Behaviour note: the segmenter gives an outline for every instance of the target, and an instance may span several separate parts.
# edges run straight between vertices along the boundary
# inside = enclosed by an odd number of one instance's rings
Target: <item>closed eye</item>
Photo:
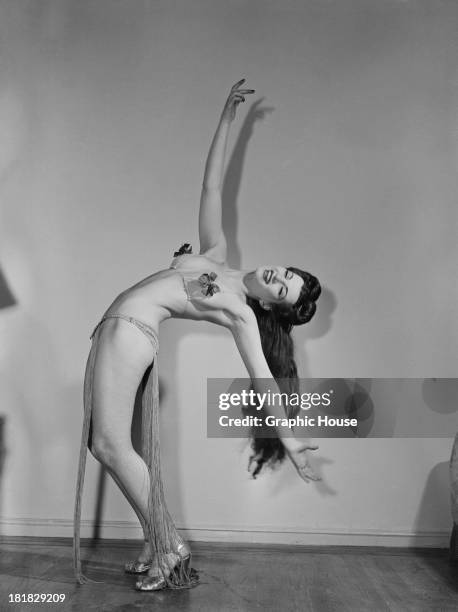
[[[283,298],[287,296],[288,292],[288,288],[282,287],[281,288],[278,294],[279,298]],[[285,270],[285,274],[284,275],[285,279],[290,280],[293,276],[293,275],[292,271],[288,270]]]

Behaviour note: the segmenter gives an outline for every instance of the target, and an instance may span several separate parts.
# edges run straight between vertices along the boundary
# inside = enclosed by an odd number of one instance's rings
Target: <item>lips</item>
[[[263,278],[266,284],[269,284],[272,278],[273,274],[273,270],[269,269],[270,270],[265,270],[263,274]]]

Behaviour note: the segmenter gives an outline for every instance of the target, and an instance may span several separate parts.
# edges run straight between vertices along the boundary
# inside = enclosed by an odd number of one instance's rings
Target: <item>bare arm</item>
[[[265,379],[269,380],[268,387],[274,394],[280,391],[276,382],[269,368],[263,352],[256,318],[252,310],[247,306],[234,321],[231,328],[237,347],[246,366],[256,392],[263,393],[267,391]],[[287,427],[277,427],[277,433],[287,453],[297,470],[300,477],[307,482],[311,480],[320,480],[308,462],[306,451],[319,449],[308,440],[299,440],[291,436],[291,430]],[[282,406],[265,405],[266,412],[274,417],[284,419],[286,415]]]
[[[226,260],[226,242],[222,228],[222,205],[221,194],[228,135],[231,123],[235,117],[236,109],[239,103],[245,100],[245,94],[254,93],[254,90],[241,89],[244,79],[233,86],[227,99],[214,136],[210,148],[206,163],[200,202],[199,221],[200,254],[205,254],[222,263]]]

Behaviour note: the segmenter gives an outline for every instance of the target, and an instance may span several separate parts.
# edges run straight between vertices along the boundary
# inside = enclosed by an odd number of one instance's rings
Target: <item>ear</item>
[[[262,300],[259,300],[259,303],[262,308],[266,310],[270,310],[272,309],[271,305],[267,303]]]

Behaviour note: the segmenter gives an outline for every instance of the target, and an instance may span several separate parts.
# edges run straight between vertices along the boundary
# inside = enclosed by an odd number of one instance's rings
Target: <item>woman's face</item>
[[[263,266],[257,268],[254,272],[254,280],[252,289],[258,299],[270,304],[274,303],[282,306],[289,307],[293,306],[297,302],[304,282],[302,277],[281,266]]]

